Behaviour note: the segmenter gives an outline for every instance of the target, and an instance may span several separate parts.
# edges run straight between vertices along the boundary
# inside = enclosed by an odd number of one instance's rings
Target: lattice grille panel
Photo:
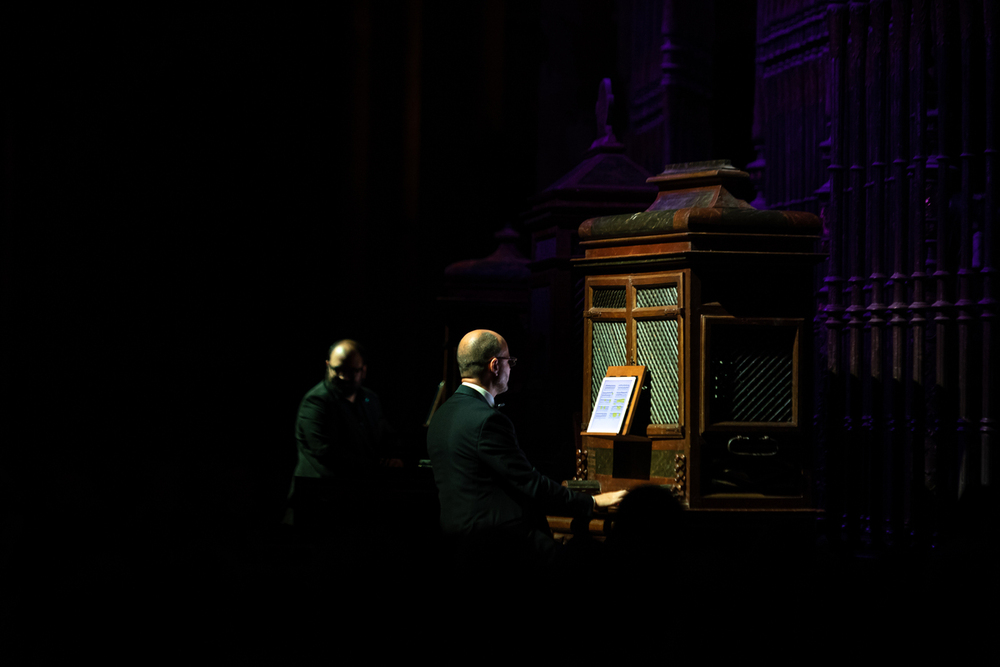
[[[626,345],[626,327],[625,322],[604,321],[606,322],[593,322],[592,353],[592,408],[596,401],[601,384],[609,366],[623,366],[627,364]]]
[[[637,287],[636,293],[637,303],[637,307],[641,308],[646,307],[672,306],[677,305],[677,287],[669,286],[671,287],[657,287],[649,288]]]
[[[788,327],[732,326],[713,326],[711,335],[710,388],[710,415],[713,422],[725,421],[748,422],[790,422],[793,418],[792,402],[793,382],[793,357],[795,330]]]
[[[593,292],[592,307],[599,308],[611,308],[624,309],[626,306],[626,291],[624,287],[619,288],[595,288]]]
[[[651,424],[679,424],[678,338],[678,322],[674,320],[638,320],[637,324],[637,353],[638,363],[646,366],[650,374],[651,406]]]

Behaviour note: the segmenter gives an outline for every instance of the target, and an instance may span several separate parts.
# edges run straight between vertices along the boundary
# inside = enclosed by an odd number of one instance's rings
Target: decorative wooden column
[[[443,282],[437,298],[438,319],[444,326],[442,379],[445,385],[441,398],[446,399],[462,383],[457,369],[456,354],[458,342],[466,332],[480,328],[486,328],[498,331],[511,340],[518,341],[525,340],[528,305],[528,283],[529,279],[528,260],[517,248],[518,233],[508,226],[494,233],[499,246],[492,254],[484,258],[461,260],[446,267]]]
[[[528,402],[543,407],[546,415],[566,415],[559,419],[534,420],[532,437],[540,443],[533,454],[532,463],[560,479],[572,477],[579,461],[579,405],[575,391],[552,391],[552,387],[577,387],[581,380],[580,358],[583,340],[580,306],[583,296],[583,282],[573,280],[570,258],[582,256],[577,229],[582,221],[592,217],[638,212],[646,209],[656,196],[657,188],[644,182],[652,175],[625,155],[625,146],[618,142],[609,123],[614,97],[609,79],[599,83],[595,113],[597,136],[578,165],[538,195],[522,215],[523,227],[531,234],[529,347],[533,353],[517,371],[525,378]]]

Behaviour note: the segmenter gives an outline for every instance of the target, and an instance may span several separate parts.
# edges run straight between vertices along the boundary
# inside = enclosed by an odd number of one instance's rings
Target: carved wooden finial
[[[612,126],[608,123],[614,100],[612,92],[610,79],[604,77],[599,85],[595,109],[598,138],[591,144],[591,149],[607,146],[619,147],[620,145],[614,135]]]

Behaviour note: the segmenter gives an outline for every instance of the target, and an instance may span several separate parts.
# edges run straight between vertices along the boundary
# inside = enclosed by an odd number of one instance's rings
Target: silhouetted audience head
[[[644,485],[631,490],[620,503],[608,542],[616,557],[628,559],[654,559],[672,560],[687,546],[684,534],[683,507],[670,489],[657,485]]]

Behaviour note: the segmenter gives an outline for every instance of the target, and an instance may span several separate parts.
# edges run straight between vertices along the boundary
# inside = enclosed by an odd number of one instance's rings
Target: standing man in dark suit
[[[556,563],[560,556],[559,545],[551,538],[544,517],[547,512],[587,517],[595,508],[612,506],[625,495],[624,491],[589,496],[572,491],[538,472],[528,461],[518,445],[513,423],[495,408],[494,398],[506,390],[511,369],[516,363],[503,337],[489,330],[476,330],[465,335],[459,343],[457,357],[463,384],[434,415],[428,431],[428,446],[441,506],[440,523],[445,536],[457,544],[461,556],[468,562],[490,558],[527,565]]]
[[[383,466],[401,467],[401,461],[389,457],[385,450],[387,429],[378,395],[363,386],[367,369],[360,345],[354,340],[341,340],[332,345],[328,353],[325,378],[305,394],[301,402],[296,423],[296,439],[298,450],[298,463],[295,471],[293,503],[296,525],[313,534],[323,536],[339,515],[348,514],[344,498],[355,498],[371,489],[373,479]]]

